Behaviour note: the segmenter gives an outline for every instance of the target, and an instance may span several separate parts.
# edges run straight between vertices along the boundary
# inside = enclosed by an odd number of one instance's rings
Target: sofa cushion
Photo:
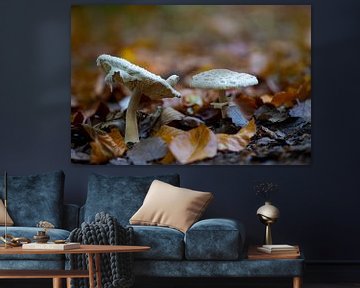
[[[84,221],[89,222],[93,221],[96,213],[101,212],[105,212],[115,217],[121,225],[126,226],[129,222],[130,217],[137,211],[142,204],[145,196],[153,180],[158,179],[176,186],[179,186],[179,175],[176,174],[170,175],[139,177],[127,176],[106,176],[97,174],[93,174],[89,177],[87,198],[84,207]]]
[[[142,246],[149,246],[152,248],[146,252],[134,253],[135,259],[167,260],[182,260],[184,257],[184,234],[178,230],[170,228],[153,226],[132,226],[134,230],[134,244]]]
[[[195,223],[187,232],[185,236],[185,258],[189,260],[233,260],[238,259],[242,250],[245,238],[245,230],[241,224],[234,220],[228,219],[207,219]]]
[[[29,176],[8,176],[8,211],[16,226],[25,226],[34,227],[40,221],[44,220],[50,222],[55,225],[56,228],[62,227],[63,203],[64,173],[61,171],[47,173]],[[1,195],[4,195],[2,184],[0,186]],[[2,175],[0,178],[0,184],[4,180]]]
[[[5,217],[6,219],[6,223],[8,226],[12,226],[14,223],[13,221],[9,215],[6,211],[5,206],[2,200],[0,198],[0,226],[4,226],[5,224]],[[5,211],[6,213],[6,215],[5,216]]]
[[[213,198],[212,193],[206,192],[202,192],[178,187],[156,180],[154,180],[150,187],[148,192],[141,207],[130,219],[130,223],[136,225],[140,225],[163,226],[177,229],[185,233],[191,225],[199,219]]]
[[[64,255],[27,255],[0,255],[0,260],[56,260],[60,260],[64,259]],[[15,237],[23,237],[27,238],[31,240],[36,233],[41,230],[41,228],[31,227],[7,227],[7,233]],[[59,240],[63,240],[67,239],[70,233],[69,231],[61,229],[50,229],[46,232],[50,237],[50,241]],[[5,235],[5,228],[0,226],[0,235]]]

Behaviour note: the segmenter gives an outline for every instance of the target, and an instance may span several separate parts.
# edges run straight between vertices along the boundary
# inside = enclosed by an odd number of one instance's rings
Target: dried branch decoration
[[[264,199],[265,201],[269,201],[271,197],[272,193],[277,192],[279,189],[279,185],[272,182],[264,181],[260,181],[262,182],[257,182],[254,186],[254,190],[256,194],[257,195]]]

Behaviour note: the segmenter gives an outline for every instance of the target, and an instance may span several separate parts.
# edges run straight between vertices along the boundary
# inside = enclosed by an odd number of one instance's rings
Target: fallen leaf
[[[173,138],[181,134],[186,133],[185,131],[169,126],[165,125],[164,125],[160,127],[160,128],[155,134],[154,136],[161,137],[168,145],[172,140]],[[169,149],[168,151],[164,158],[160,161],[162,165],[163,164],[169,164],[174,162],[175,160],[175,158]]]
[[[280,109],[273,106],[269,105],[263,105],[255,111],[254,115],[256,119],[264,121],[268,121],[272,123],[276,123],[281,122],[287,119],[289,117],[288,116],[287,112]]]
[[[154,113],[148,114],[140,112],[139,111],[140,116],[139,127],[139,136],[142,138],[148,138],[155,125],[159,119],[161,114],[161,108],[158,108]]]
[[[79,111],[75,112],[75,113],[71,115],[71,123],[72,125],[76,125],[83,124],[85,119],[85,118],[81,111]]]
[[[298,102],[298,104],[293,107],[289,112],[289,115],[292,117],[296,117],[301,118],[308,122],[311,122],[311,100],[309,99],[303,102]]]
[[[191,130],[183,133],[174,137],[172,141],[170,142],[169,147],[170,150],[177,160],[182,164],[188,164],[196,161],[214,157],[217,151],[217,143],[215,134],[207,127],[203,124],[198,127]]]
[[[83,125],[85,129],[93,140],[90,144],[91,148],[90,162],[93,164],[102,164],[107,162],[111,159],[116,157],[120,157],[124,154],[127,149],[125,142],[118,129],[112,128],[110,133],[106,133],[102,130],[96,129],[88,125]]]
[[[251,138],[255,135],[256,131],[256,126],[255,121],[253,118],[246,126],[240,129],[238,133],[230,135],[228,134],[216,134],[218,145],[218,150],[222,151],[227,150],[235,152],[238,152],[244,149],[249,143]]]
[[[150,161],[158,160],[164,157],[167,153],[167,149],[165,141],[159,137],[152,137],[145,139],[134,145],[132,149],[128,151],[127,155],[134,165],[146,165]]]
[[[271,103],[271,102],[273,98],[273,96],[266,94],[261,96],[260,97],[260,98],[263,104]]]
[[[249,121],[252,117],[255,111],[258,107],[258,104],[256,98],[241,93],[237,95],[234,98],[233,102],[238,105],[240,110],[245,118]]]
[[[246,120],[242,112],[237,105],[233,104],[232,105],[230,104],[227,110],[227,115],[230,119],[231,118],[233,124],[238,127],[242,127],[246,125],[248,122],[247,118]]]
[[[90,161],[90,156],[88,154],[81,152],[74,150],[76,149],[71,149],[71,160],[72,162],[87,163]]]
[[[288,92],[283,91],[281,92],[276,93],[271,101],[271,105],[272,104],[276,107],[284,106],[287,107],[291,107],[294,105],[294,101],[297,99],[297,95],[296,91],[286,91]]]
[[[108,107],[105,103],[101,102],[98,102],[94,104],[89,108],[85,110],[81,110],[82,113],[85,119],[90,119],[92,124],[94,125],[102,121],[106,120],[106,117],[107,115],[110,111]]]
[[[188,116],[186,116],[180,121],[181,125],[192,128],[198,127],[199,125],[204,124],[204,121],[196,117]]]
[[[172,122],[173,121],[179,121],[184,119],[185,117],[185,115],[171,107],[166,107],[161,113],[160,120],[160,124],[162,125],[166,125]]]

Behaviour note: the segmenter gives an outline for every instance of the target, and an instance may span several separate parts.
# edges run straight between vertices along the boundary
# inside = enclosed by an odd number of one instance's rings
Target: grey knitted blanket
[[[103,212],[96,214],[94,222],[88,223],[85,222],[81,224],[81,228],[76,228],[70,233],[69,240],[72,242],[79,242],[83,244],[110,245],[133,245],[133,230],[131,227],[125,228],[120,225],[115,218]],[[101,254],[101,264],[102,286],[104,288],[128,288],[134,285],[133,264],[133,257],[132,253],[111,253],[107,254]],[[70,261],[70,268],[77,270],[86,270],[88,261],[87,256],[82,254],[70,254],[68,257]],[[88,279],[73,279],[71,287],[74,288],[85,288],[89,287],[88,283]]]

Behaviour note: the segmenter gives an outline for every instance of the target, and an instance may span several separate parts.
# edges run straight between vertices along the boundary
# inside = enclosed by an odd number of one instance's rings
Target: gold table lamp
[[[260,207],[257,211],[257,214],[261,222],[265,225],[266,225],[265,230],[265,234],[264,241],[266,245],[272,245],[271,225],[275,223],[280,216],[280,214],[279,209],[271,204],[271,202],[267,201],[266,200],[265,205],[264,205]]]

